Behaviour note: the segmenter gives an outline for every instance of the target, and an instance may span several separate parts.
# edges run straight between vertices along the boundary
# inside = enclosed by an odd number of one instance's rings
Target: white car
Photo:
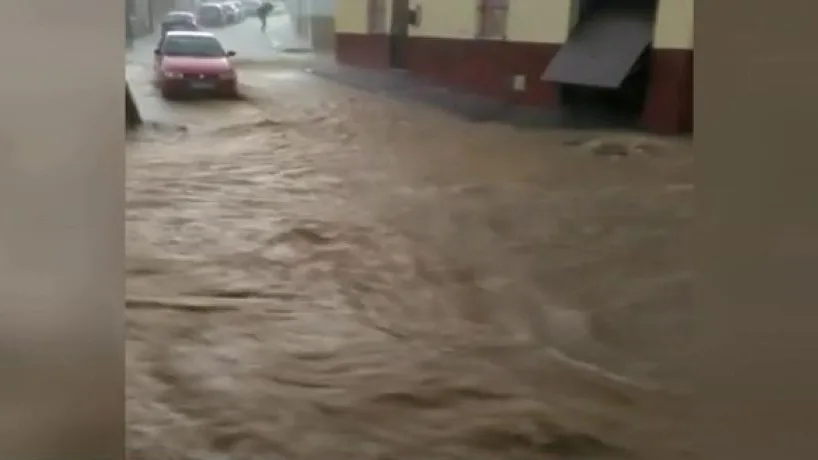
[[[242,9],[233,2],[224,2],[219,5],[227,12],[230,22],[236,24],[242,22],[244,18],[243,14]]]

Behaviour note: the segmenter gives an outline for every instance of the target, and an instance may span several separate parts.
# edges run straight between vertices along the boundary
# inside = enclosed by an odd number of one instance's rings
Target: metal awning
[[[542,78],[550,82],[608,88],[616,88],[620,86],[642,53],[651,44],[653,32],[653,13],[637,10],[607,10],[594,13],[574,27],[568,39],[551,61]]]

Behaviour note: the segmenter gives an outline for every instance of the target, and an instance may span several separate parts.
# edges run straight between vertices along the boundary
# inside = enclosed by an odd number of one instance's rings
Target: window
[[[387,7],[386,0],[368,0],[368,32],[371,34],[383,34],[387,33]]]
[[[506,38],[509,0],[479,0],[478,13],[478,38],[491,39],[502,39]]]

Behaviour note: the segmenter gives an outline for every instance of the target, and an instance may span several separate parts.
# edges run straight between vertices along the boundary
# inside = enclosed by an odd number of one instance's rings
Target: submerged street
[[[164,102],[150,83],[153,39],[140,40],[128,56],[127,76],[149,126],[130,137],[127,149],[127,361],[128,459],[194,460],[353,460],[689,458],[681,427],[686,411],[683,363],[688,344],[692,281],[687,244],[693,210],[692,147],[688,140],[649,137],[641,134],[519,129],[498,124],[468,122],[424,106],[342,86],[309,74],[309,56],[283,54],[275,23],[266,37],[250,19],[216,32],[227,48],[236,50],[243,100]]]

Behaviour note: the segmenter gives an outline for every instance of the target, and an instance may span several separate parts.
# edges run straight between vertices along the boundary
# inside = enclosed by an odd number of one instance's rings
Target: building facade
[[[602,87],[614,90],[623,86],[638,87],[639,75],[645,75],[639,111],[642,124],[658,133],[679,133],[692,131],[693,70],[693,0],[512,0],[335,0],[336,57],[343,64],[380,69],[401,68],[434,82],[525,105],[555,107],[564,103],[564,88],[577,86]]]

